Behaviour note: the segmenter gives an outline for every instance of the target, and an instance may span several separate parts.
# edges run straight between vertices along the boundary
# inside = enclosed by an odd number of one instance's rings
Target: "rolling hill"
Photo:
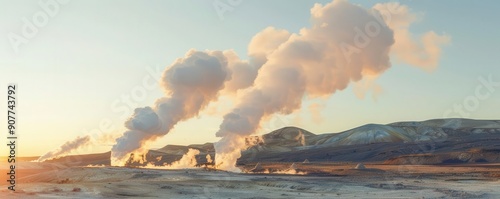
[[[375,162],[389,164],[448,164],[486,162],[500,162],[500,120],[441,119],[418,122],[398,122],[384,125],[380,124],[369,124],[338,133],[325,133],[317,135],[301,128],[293,127],[285,127],[260,136],[256,136],[251,139],[259,141],[255,145],[242,152],[242,156],[237,163],[242,164],[261,162],[301,162],[307,159],[312,162]],[[195,145],[184,146],[176,145],[168,145],[162,148],[149,151],[145,158],[149,162],[159,165],[172,162],[179,159],[191,148],[198,149],[201,153],[197,157],[199,164],[207,161],[205,157],[208,153],[214,158],[215,152],[212,142]],[[85,165],[89,162],[93,164],[109,164],[109,153],[88,155],[93,158],[82,155],[78,164]],[[50,161],[57,162],[72,162],[67,160],[76,157],[68,156]]]

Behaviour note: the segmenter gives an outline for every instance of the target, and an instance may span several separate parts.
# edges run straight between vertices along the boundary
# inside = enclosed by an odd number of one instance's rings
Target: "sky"
[[[317,3],[325,4],[331,1],[244,0],[233,5],[223,0],[149,1],[145,2],[127,0],[117,1],[60,1],[56,11],[44,16],[49,16],[25,42],[17,46],[11,44],[12,34],[23,35],[23,27],[41,12],[47,12],[39,5],[48,1],[33,1],[29,0],[3,1],[0,13],[0,91],[5,96],[8,82],[18,84],[18,104],[17,108],[19,143],[18,154],[22,156],[34,156],[43,154],[78,136],[106,133],[123,133],[123,124],[135,108],[152,105],[157,98],[165,95],[156,82],[164,69],[191,49],[204,50],[220,50],[233,49],[241,58],[246,58],[248,44],[255,34],[270,26],[298,33],[301,28],[310,26],[310,9]],[[269,122],[264,123],[258,133],[263,133],[286,126],[297,126],[318,134],[344,131],[368,123],[384,124],[400,121],[417,121],[447,117],[463,117],[477,119],[500,119],[497,108],[500,97],[500,86],[493,86],[485,91],[488,97],[478,95],[477,88],[483,86],[485,81],[500,82],[500,69],[497,57],[500,53],[500,29],[498,25],[500,2],[494,0],[459,4],[452,0],[438,1],[423,0],[419,1],[399,1],[420,17],[410,28],[411,33],[417,37],[430,30],[449,37],[450,41],[443,46],[436,70],[428,71],[402,62],[394,61],[390,69],[375,80],[383,92],[375,94],[369,92],[361,96],[357,95],[355,84],[326,98],[304,100],[301,109],[290,115],[274,115]],[[225,111],[229,111],[233,105],[229,102],[214,108],[221,113],[215,114],[205,111],[197,117],[180,123],[167,135],[151,144],[154,149],[169,144],[187,144],[213,142],[219,140],[215,136]],[[103,152],[111,149],[111,144],[103,144],[82,150],[77,153]],[[351,0],[350,2],[368,8],[385,1],[367,1]],[[213,6],[219,2],[230,7],[228,11],[222,13]],[[0,114],[0,126],[6,130],[6,114]],[[472,107],[459,114],[454,110],[455,106]],[[0,97],[0,104],[7,105],[5,97]],[[311,111],[310,106],[316,106],[317,112]]]

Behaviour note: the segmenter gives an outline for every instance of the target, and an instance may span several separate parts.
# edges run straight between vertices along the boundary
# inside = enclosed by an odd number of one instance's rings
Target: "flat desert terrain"
[[[394,165],[366,164],[364,169],[355,169],[356,164],[324,163],[285,163],[263,163],[258,166],[258,170],[253,169],[256,165],[245,165],[240,168],[245,172],[235,173],[204,168],[173,170],[142,168],[110,167],[68,167],[61,164],[51,163],[22,162],[18,163],[16,187],[15,193],[7,190],[6,175],[2,175],[2,189],[0,193],[0,198],[500,198],[500,164],[434,165]],[[0,172],[6,173],[7,169],[4,163]]]

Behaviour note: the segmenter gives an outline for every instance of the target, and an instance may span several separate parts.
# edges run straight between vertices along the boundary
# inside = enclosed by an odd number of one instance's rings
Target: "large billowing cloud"
[[[412,40],[409,35],[408,27],[414,20],[406,7],[398,4],[377,4],[373,9],[366,9],[343,0],[337,0],[325,5],[316,4],[311,10],[311,28],[302,28],[298,34],[291,34],[284,30],[277,30],[273,28],[268,28],[256,35],[270,39],[254,40],[256,45],[250,45],[256,54],[262,53],[266,54],[266,61],[262,66],[252,88],[248,89],[240,98],[234,109],[225,115],[219,130],[216,135],[222,139],[215,144],[216,150],[216,164],[218,168],[230,170],[238,170],[235,166],[236,161],[240,156],[240,151],[246,147],[244,139],[256,132],[262,122],[274,114],[289,114],[300,108],[304,97],[321,97],[331,95],[337,91],[345,89],[349,84],[362,80],[364,76],[377,77],[391,67],[390,58],[390,52],[394,52],[402,61],[427,69],[435,67],[439,56],[440,46],[447,38],[431,32],[425,34],[420,43]],[[390,11],[397,11],[392,14],[382,8],[392,6]]]

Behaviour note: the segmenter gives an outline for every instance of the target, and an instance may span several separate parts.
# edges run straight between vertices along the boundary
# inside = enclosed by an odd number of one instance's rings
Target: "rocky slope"
[[[500,121],[492,120],[445,119],[438,119],[421,122],[399,122],[386,125],[370,124],[339,133],[330,133],[315,135],[302,129],[289,127],[285,129],[291,137],[296,138],[301,132],[305,132],[302,139],[294,139],[295,144],[289,139],[280,144],[275,140],[268,142],[266,138],[284,130],[280,129],[263,136],[263,142],[245,151],[239,162],[243,163],[261,161],[287,161],[298,162],[307,159],[320,162],[327,161],[372,162],[384,162],[390,164],[433,164],[479,162],[500,162]],[[280,150],[275,150],[278,146]]]

